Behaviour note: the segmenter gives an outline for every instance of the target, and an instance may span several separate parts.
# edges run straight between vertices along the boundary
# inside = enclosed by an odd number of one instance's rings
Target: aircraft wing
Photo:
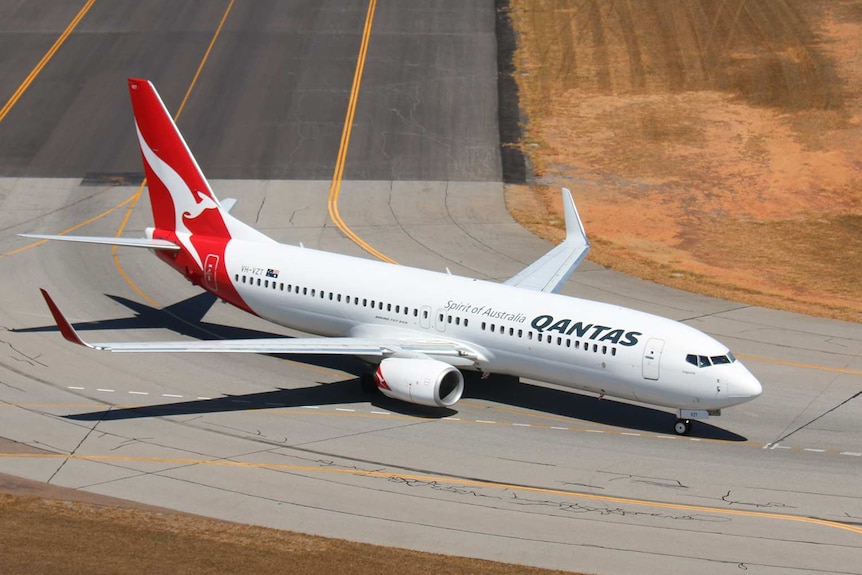
[[[570,191],[566,188],[562,188],[562,193],[566,227],[566,239],[535,262],[508,280],[503,284],[539,291],[557,293],[562,287],[576,268],[586,256],[589,250],[590,246]]]
[[[61,333],[67,341],[95,350],[117,352],[180,352],[284,354],[331,355],[350,355],[376,357],[384,357],[405,353],[429,356],[445,356],[473,358],[475,354],[469,349],[447,340],[412,338],[408,339],[394,338],[379,341],[375,339],[350,337],[276,338],[171,341],[127,342],[85,342],[60,310],[46,290],[40,290]]]

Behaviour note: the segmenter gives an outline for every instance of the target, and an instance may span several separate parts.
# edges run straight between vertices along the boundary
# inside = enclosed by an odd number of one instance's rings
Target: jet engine
[[[420,405],[446,407],[455,404],[461,397],[464,387],[464,381],[462,373],[451,365],[432,359],[402,358],[387,358],[380,363],[375,373],[375,382],[382,393],[388,397]]]

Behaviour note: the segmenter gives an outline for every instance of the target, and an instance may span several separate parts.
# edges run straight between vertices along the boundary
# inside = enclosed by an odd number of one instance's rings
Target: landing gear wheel
[[[690,434],[692,428],[692,424],[690,420],[686,419],[677,419],[674,425],[674,430],[677,435],[686,435]]]
[[[377,389],[377,385],[375,379],[374,374],[369,372],[365,372],[360,375],[360,382],[363,392],[371,394],[372,393],[376,393]]]

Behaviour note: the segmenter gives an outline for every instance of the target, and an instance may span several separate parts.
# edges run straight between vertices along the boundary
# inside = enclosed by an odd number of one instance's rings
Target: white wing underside
[[[556,293],[560,290],[571,275],[588,253],[590,246],[569,189],[563,188],[562,193],[567,234],[565,240],[532,264],[508,280],[503,284],[538,291]]]
[[[43,289],[42,294],[63,337],[73,343],[101,351],[121,352],[236,353],[326,355],[348,355],[370,357],[385,357],[397,355],[465,358],[468,362],[476,359],[478,354],[467,346],[452,341],[432,338],[413,338],[397,337],[376,339],[355,337],[269,338],[230,340],[201,340],[134,342],[86,342],[78,334],[47,292]]]

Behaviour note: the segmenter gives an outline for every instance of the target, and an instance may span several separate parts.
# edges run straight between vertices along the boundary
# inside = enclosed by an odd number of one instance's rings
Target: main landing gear
[[[692,427],[692,423],[690,419],[677,419],[674,425],[674,430],[677,435],[689,435],[691,431]]]

